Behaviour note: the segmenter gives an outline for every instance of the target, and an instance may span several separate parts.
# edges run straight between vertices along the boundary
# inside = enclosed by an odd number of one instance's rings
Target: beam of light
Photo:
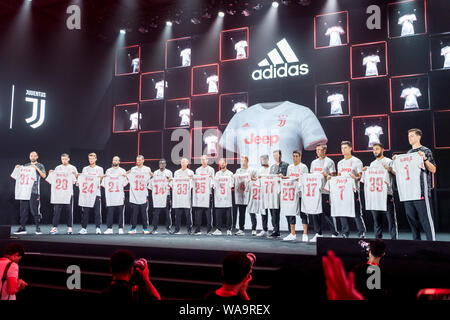
[[[172,26],[173,23],[170,21],[166,21],[166,25],[168,26]]]
[[[226,14],[222,11],[219,11],[218,14],[219,17],[223,18],[225,15]]]
[[[279,4],[277,1],[273,1],[272,3],[272,7],[277,8],[278,8]]]
[[[126,30],[124,29],[120,29],[120,34],[124,35],[125,33],[126,35]]]

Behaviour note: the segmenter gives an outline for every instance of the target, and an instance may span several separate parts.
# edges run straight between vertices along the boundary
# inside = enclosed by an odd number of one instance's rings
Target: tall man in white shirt
[[[220,229],[224,215],[226,219],[226,223],[227,235],[232,235],[233,216],[232,215],[232,196],[231,189],[234,184],[233,173],[227,169],[227,163],[225,159],[221,158],[219,162],[220,171],[216,172],[214,181],[213,186],[214,190],[216,223],[216,229],[213,233],[213,235],[222,235],[222,231]],[[220,180],[224,180],[227,179],[227,182]]]
[[[98,189],[94,190],[96,196],[93,208],[86,207],[82,207],[81,229],[78,234],[87,234],[87,227],[89,219],[89,214],[92,208],[93,210],[94,208],[95,216],[96,234],[101,234],[101,225],[102,221],[101,210],[101,191],[99,185]],[[84,174],[100,179],[100,183],[104,173],[104,171],[102,167],[96,165],[97,157],[96,153],[90,153],[88,156],[89,166],[84,167],[81,174]]]
[[[162,212],[165,216],[165,222],[167,233],[171,234],[171,228],[172,222],[170,209],[169,204],[169,195],[167,195],[165,207],[155,207],[155,203],[153,203],[154,208],[153,209],[152,223],[153,227],[151,234],[158,234],[157,230],[159,222],[159,217]],[[159,170],[156,170],[153,174],[153,178],[158,177],[162,177],[166,178],[169,183],[173,179],[173,172],[166,168],[167,163],[165,159],[159,159]],[[156,190],[152,190],[152,196],[154,191]]]
[[[360,193],[360,180],[362,175],[362,171],[363,165],[361,160],[356,157],[352,155],[352,145],[350,141],[341,141],[341,151],[345,159],[340,160],[337,166],[338,172],[338,176],[348,176],[354,179],[356,184],[355,205],[355,220],[358,232],[358,238],[365,238],[366,227],[363,218],[363,214]],[[342,234],[344,238],[348,238],[350,231],[348,221],[348,217],[340,217],[342,228]]]
[[[193,208],[195,215],[195,227],[194,234],[198,235],[201,234],[201,226],[203,214],[206,216],[207,226],[207,235],[212,235],[213,211],[213,194],[210,189],[210,196],[209,207],[199,207]],[[215,169],[208,165],[208,155],[202,155],[201,160],[201,166],[195,170],[195,175],[207,176],[213,181],[215,174]]]
[[[177,197],[177,191],[173,185],[172,190],[173,188],[172,197],[172,205],[175,210],[176,215],[175,218],[175,227],[174,234],[181,234],[180,227],[181,229],[181,218],[184,213],[186,219],[187,233],[190,235],[192,231],[192,224],[191,201],[191,185],[188,185],[186,189],[181,190],[183,195],[187,195],[185,193],[186,191],[189,196],[183,198],[184,200],[177,205],[175,205],[176,201],[175,197]],[[188,158],[181,158],[181,168],[174,172],[174,178],[187,178],[192,179],[194,172],[188,168],[189,162]]]
[[[244,155],[240,157],[240,161],[241,167],[237,169],[234,177],[234,189],[235,199],[236,211],[233,211],[233,221],[235,221],[234,225],[236,225],[238,211],[239,213],[239,230],[234,234],[240,236],[245,235],[244,229],[245,223],[245,217],[247,205],[245,197],[245,190],[246,184],[250,179],[250,178],[256,174],[256,170],[248,166],[249,158]]]

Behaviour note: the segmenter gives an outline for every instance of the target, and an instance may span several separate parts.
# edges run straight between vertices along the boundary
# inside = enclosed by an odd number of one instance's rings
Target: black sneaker
[[[41,235],[42,233],[40,227],[36,227],[35,234],[37,235]]]
[[[270,235],[270,237],[280,237],[280,233],[278,232],[272,232]]]
[[[158,234],[158,233],[157,229],[154,229],[150,231],[150,234],[154,235],[152,234]]]
[[[19,229],[15,232],[13,233],[16,235],[28,234],[27,233],[27,231],[25,227],[19,227]]]

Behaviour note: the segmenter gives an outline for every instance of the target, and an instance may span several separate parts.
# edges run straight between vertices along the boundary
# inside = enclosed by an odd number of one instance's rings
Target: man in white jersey
[[[175,171],[174,176],[172,187],[172,208],[175,209],[175,227],[174,234],[181,234],[180,227],[181,229],[181,221],[183,214],[186,219],[187,232],[190,236],[192,229],[191,196],[192,180],[194,172],[188,168],[189,162],[188,158],[181,158],[181,168]],[[183,178],[179,181],[175,178]]]
[[[311,240],[311,242],[316,242],[318,237],[322,237],[322,219],[325,219],[326,224],[329,226],[332,236],[333,237],[337,237],[338,233],[336,229],[336,224],[335,220],[331,216],[331,209],[330,205],[329,192],[328,192],[322,188],[322,214],[315,215],[311,215],[313,223],[315,232],[315,236]],[[336,169],[334,161],[326,156],[327,148],[327,144],[321,144],[316,147],[316,152],[317,158],[312,161],[310,168],[310,173],[321,173],[324,178],[322,183],[322,187],[324,186],[328,178],[336,175]]]
[[[218,93],[218,82],[219,80],[217,75],[215,74],[213,74],[206,79],[206,83],[208,84],[208,93]]]
[[[301,175],[308,173],[308,169],[306,165],[301,162],[301,151],[295,150],[292,154],[293,163],[288,166],[286,173],[283,177],[284,179],[288,178],[293,179],[298,183]],[[297,213],[286,216],[291,233],[283,239],[285,241],[296,240],[295,230],[296,218]],[[308,220],[307,215],[299,210],[298,214],[300,215],[302,222],[303,226],[303,230],[302,241],[307,242],[309,241],[307,233],[308,227]],[[297,191],[298,193],[299,186],[296,186]],[[300,196],[297,193],[296,196]]]
[[[93,207],[81,207],[82,211],[81,224],[81,229],[78,234],[87,234],[87,227],[89,219],[89,214],[92,208],[94,210],[95,216],[96,234],[101,234],[101,222],[102,224],[101,207],[102,202],[101,199],[101,193],[100,186],[101,180],[104,174],[104,171],[102,167],[96,165],[97,159],[97,155],[94,153],[90,153],[88,156],[89,166],[84,167],[81,174],[91,177],[98,180],[97,183],[98,187],[94,190],[89,190],[89,186],[80,186],[80,193],[92,191],[95,195],[95,199]],[[80,179],[80,173],[76,176]]]
[[[207,205],[205,202],[201,207],[199,202],[199,204],[195,206],[193,204],[193,209],[195,213],[195,226],[194,235],[201,235],[201,227],[203,214],[206,216],[207,231],[207,235],[211,235],[212,231],[213,211],[212,212],[213,204],[213,193],[211,192],[212,184],[215,175],[215,171],[212,167],[208,165],[208,155],[202,155],[201,160],[201,166],[195,170],[195,175],[198,176],[209,177],[210,182],[208,185],[207,181],[197,182],[200,183],[199,188],[202,189],[204,183],[205,188],[204,189],[205,197],[207,197]],[[197,185],[194,185],[194,188],[197,188]]]
[[[270,174],[269,159],[268,155],[265,154],[260,156],[260,163],[261,167],[258,169],[256,178],[252,178],[252,182],[257,180],[261,183],[261,178],[262,176]],[[266,237],[269,235],[268,230],[268,222],[269,210],[264,208],[263,204],[262,195],[260,195],[262,212],[261,216],[262,222],[262,231],[255,235],[261,237]],[[254,235],[254,230],[256,234],[256,227],[257,223],[256,214],[252,213],[254,214],[250,214],[251,219],[252,223],[252,235]]]
[[[49,170],[49,175],[46,180],[52,185],[51,196],[51,202],[54,206],[53,227],[50,232],[50,234],[58,234],[58,225],[60,214],[63,209],[67,215],[67,234],[72,234],[73,216],[73,185],[76,181],[78,173],[77,169],[73,165],[69,164],[70,158],[66,152],[61,155],[61,160],[62,164],[57,166],[54,170]],[[56,174],[60,172],[67,173],[69,174],[65,177],[57,177]],[[58,194],[61,194],[64,199],[57,199],[59,198]],[[66,196],[70,199],[67,201]]]
[[[235,44],[236,58],[237,59],[245,59],[247,56],[246,47],[247,49],[248,45],[247,41],[243,40],[240,41],[239,41]]]
[[[159,159],[159,169],[153,172],[153,177],[150,183],[151,188],[152,192],[153,206],[153,213],[152,222],[153,228],[150,234],[158,234],[157,230],[159,222],[159,218],[161,213],[165,215],[165,224],[167,233],[170,234],[172,222],[170,209],[169,204],[170,189],[169,184],[173,177],[173,173],[168,169],[166,169],[167,163],[165,159]]]
[[[330,37],[329,44],[330,48],[332,46],[337,46],[342,44],[341,38],[341,34],[345,34],[345,32],[341,26],[332,26],[327,29],[325,35]]]
[[[362,175],[362,171],[363,165],[361,160],[352,155],[352,146],[351,142],[347,141],[341,141],[341,151],[345,159],[340,160],[337,165],[338,176],[348,176],[355,180],[356,188],[356,193],[354,198],[355,204],[355,220],[358,232],[358,238],[365,238],[366,229],[363,218],[362,206],[360,201],[361,197],[360,190],[360,180]],[[348,238],[350,232],[348,220],[348,217],[340,217],[341,224],[342,228],[342,234],[344,238]]]
[[[182,60],[182,66],[185,67],[190,66],[191,64],[191,48],[186,48],[182,50],[181,49],[180,56]]]
[[[373,54],[363,58],[363,62],[362,63],[363,66],[366,66],[365,76],[367,77],[372,76],[378,76],[378,72],[377,63],[380,63],[380,59],[379,55],[375,55]]]
[[[383,216],[386,216],[388,223],[388,227],[392,241],[398,239],[398,232],[395,207],[392,184],[393,180],[391,171],[392,161],[390,158],[384,156],[384,148],[382,144],[375,144],[373,147],[373,153],[375,157],[375,160],[371,162],[369,167],[364,167],[363,171],[366,205],[366,210],[369,210],[373,216],[375,237],[380,239],[382,238],[383,224],[382,225]],[[387,195],[385,200],[386,204],[386,210],[373,210],[368,208],[367,205],[368,198],[374,193],[373,197],[384,191],[386,191]],[[388,171],[387,176],[388,180],[387,185],[382,183],[381,177],[374,178],[371,180],[364,176],[368,169],[379,169]],[[379,205],[378,203],[373,205]]]
[[[236,210],[233,210],[233,216],[234,226],[236,226],[238,212],[239,214],[239,230],[234,234],[240,236],[246,235],[245,234],[244,230],[245,226],[245,218],[248,199],[246,199],[245,190],[247,182],[249,181],[251,176],[256,174],[256,170],[248,166],[248,157],[244,155],[240,157],[240,168],[237,169],[234,175],[234,195]]]
[[[417,98],[422,96],[422,95],[419,89],[411,86],[402,90],[401,94],[401,98],[405,99],[404,108],[404,110],[413,109],[419,109]]]
[[[222,157],[219,161],[220,170],[216,172],[213,185],[214,191],[214,202],[215,206],[216,230],[211,234],[216,235],[222,235],[221,227],[223,218],[224,216],[226,219],[226,227],[228,236],[232,235],[233,216],[232,215],[232,189],[234,185],[234,180],[233,173],[227,169],[227,161]]]
[[[418,176],[410,174],[409,171],[414,169],[406,166],[407,162],[398,161],[394,155],[393,173],[396,175],[397,184],[399,189],[400,200],[404,203],[406,214],[413,236],[413,240],[421,240],[420,227],[425,231],[427,240],[432,241],[436,241],[432,211],[431,191],[432,187],[432,174],[436,174],[436,164],[431,150],[421,144],[422,130],[415,128],[408,130],[408,139],[412,148],[406,153],[409,154],[417,153],[422,159],[420,174]],[[416,181],[415,185],[420,184],[420,199],[402,201],[402,194],[401,185],[398,179],[407,179],[411,182]],[[402,193],[414,193],[406,189]],[[407,187],[412,184],[401,184]]]
[[[107,169],[102,181],[103,188],[104,186],[107,211],[107,228],[103,234],[113,234],[113,228],[114,215],[116,211],[119,213],[118,234],[124,234],[124,213],[125,209],[124,202],[124,188],[128,183],[125,169],[120,167],[120,157],[114,156],[112,160],[112,167]]]
[[[143,227],[143,234],[149,234],[148,227],[148,208],[149,204],[147,199],[148,195],[148,183],[150,180],[152,172],[149,167],[144,165],[144,155],[138,155],[136,159],[136,166],[132,167],[130,171],[127,172],[127,177],[130,184],[130,198],[129,200],[132,208],[131,227],[127,234],[137,234],[136,230],[138,214],[140,213]]]
[[[220,140],[219,144],[226,149],[230,151],[249,156],[249,166],[258,166],[260,155],[271,154],[276,150],[280,150],[284,154],[291,154],[295,150],[313,150],[318,143],[327,143],[327,138],[318,120],[314,114],[309,108],[292,103],[288,101],[283,102],[269,103],[263,103],[254,105],[245,110],[235,114],[228,124]]]
[[[13,233],[17,235],[22,234],[27,234],[26,225],[28,218],[29,213],[31,212],[36,227],[35,234],[42,234],[39,224],[42,217],[40,210],[40,179],[46,179],[46,172],[45,168],[42,163],[37,162],[38,158],[38,155],[36,151],[32,151],[29,156],[30,162],[23,165],[23,167],[30,167],[35,169],[36,173],[36,179],[32,185],[30,197],[28,200],[20,200],[20,226],[18,230]],[[16,164],[16,169],[18,166]]]

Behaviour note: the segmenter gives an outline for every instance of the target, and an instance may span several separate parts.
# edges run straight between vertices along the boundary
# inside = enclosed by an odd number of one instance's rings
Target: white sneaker
[[[194,235],[200,235],[203,233],[200,231],[196,232],[195,231]]]
[[[212,234],[212,235],[216,235],[217,236],[222,235],[222,232],[218,229],[216,229]]]
[[[128,231],[128,234],[136,234],[136,229],[132,229]]]
[[[144,229],[143,232],[143,234],[147,235],[151,233],[147,230],[149,229]]]
[[[330,237],[335,238],[339,237],[339,235],[333,235]]]
[[[292,241],[296,240],[296,235],[294,235],[291,233],[289,233],[288,236],[284,237],[283,240],[284,241]]]
[[[96,228],[96,234],[102,234],[102,232],[100,228]]]
[[[240,236],[244,236],[245,234],[246,233],[242,230],[238,230],[235,234],[235,235]]]
[[[123,228],[119,228],[118,234],[119,233],[120,234],[124,234],[124,232]]]
[[[72,234],[73,232],[72,227],[68,227],[67,230],[67,234]]]
[[[227,230],[227,236],[232,236],[232,231],[231,230]]]
[[[105,234],[113,234],[113,229],[111,228],[109,228],[105,230],[104,233]]]
[[[50,232],[50,234],[55,235],[53,234],[58,234],[58,231],[57,227],[53,227]]]
[[[263,230],[261,232],[256,235],[259,237],[267,237],[268,236],[268,232]]]
[[[87,234],[87,229],[84,228],[80,229],[81,230],[77,233],[84,235]]]
[[[309,239],[307,234],[303,234],[302,237],[302,241],[305,242],[309,242]]]
[[[179,231],[172,234],[176,235],[181,235],[182,234],[181,231]]]
[[[251,234],[252,236],[256,236],[257,235],[257,231],[256,230],[252,230]]]
[[[316,234],[315,235],[310,241],[313,242],[317,242],[317,238],[320,237],[324,237],[322,235]]]

